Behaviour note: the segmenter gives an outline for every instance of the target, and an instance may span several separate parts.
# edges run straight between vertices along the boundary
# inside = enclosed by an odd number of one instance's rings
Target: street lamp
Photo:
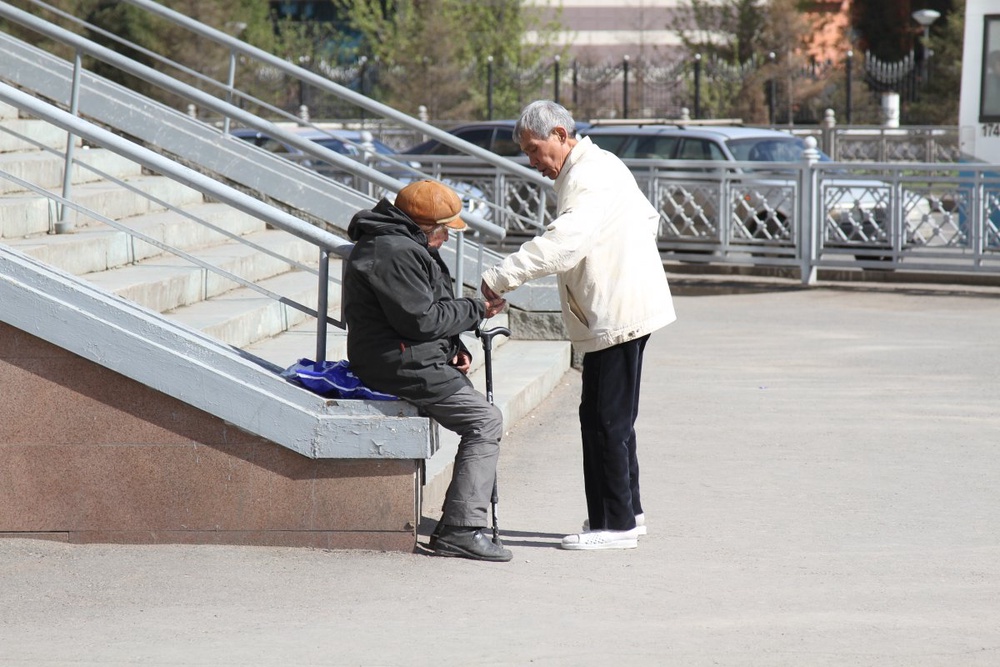
[[[922,52],[922,78],[925,86],[927,82],[929,49],[929,35],[931,25],[942,15],[938,11],[931,9],[922,9],[912,13],[913,19],[922,26],[924,30]]]

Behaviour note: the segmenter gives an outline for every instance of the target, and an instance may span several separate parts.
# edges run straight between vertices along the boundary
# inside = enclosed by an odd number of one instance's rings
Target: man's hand
[[[470,369],[471,363],[471,355],[461,350],[451,361],[451,365],[464,374],[467,374]]]
[[[489,301],[493,301],[502,300],[502,297],[498,294],[484,281],[482,281],[481,286],[481,291],[484,297]]]
[[[485,314],[486,318],[492,317],[501,312],[506,304],[506,301],[483,281],[481,284],[481,291],[486,300],[486,310]]]

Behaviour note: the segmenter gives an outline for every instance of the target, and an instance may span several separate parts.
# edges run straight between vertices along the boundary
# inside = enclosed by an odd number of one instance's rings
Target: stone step
[[[13,152],[0,154],[0,172],[5,172],[33,184],[47,188],[62,188],[65,158],[45,152],[34,152]],[[142,174],[141,166],[108,150],[92,148],[76,151],[78,160],[104,173],[123,180],[130,177],[136,177]],[[102,177],[78,164],[74,164],[72,171],[72,183],[84,183],[100,181]],[[0,177],[0,194],[4,194],[23,191],[21,187],[6,178]]]
[[[191,263],[179,256],[165,255],[138,263],[88,275],[88,281],[104,289],[158,312],[166,312],[224,294],[239,285],[228,278]],[[315,266],[317,259],[315,246],[279,230],[267,230],[249,234],[242,237],[256,247],[231,242],[191,251],[195,257],[250,282],[255,282],[281,274],[293,268],[288,261]],[[264,249],[288,260],[283,260],[258,248]]]
[[[186,324],[232,346],[243,349],[257,342],[277,335],[300,323],[313,318],[291,306],[276,301],[252,289],[240,287],[216,297],[167,312],[166,316]],[[317,277],[309,272],[294,270],[255,283],[260,287],[310,307],[315,308],[318,292]]]
[[[19,118],[19,112],[18,108],[4,102],[0,102],[0,120],[6,121],[9,120],[14,120]]]
[[[275,336],[258,341],[246,347],[246,351],[281,368],[288,368],[297,361],[304,358],[315,361],[317,357],[317,323],[312,317]],[[347,359],[346,331],[328,323],[326,331],[327,341],[325,359],[331,361]],[[339,317],[339,309],[340,289],[331,289],[329,296],[331,301],[330,311],[332,316]]]
[[[204,197],[201,193],[164,177],[139,175],[128,179],[128,183],[141,192],[135,192],[113,183],[103,181],[74,185],[70,199],[84,208],[95,211],[108,218],[117,220],[165,209],[165,203],[179,208],[204,202]],[[7,193],[0,201],[0,238],[14,238],[51,233],[58,218],[58,213],[52,200],[32,192]],[[71,223],[75,230],[105,224],[68,207],[67,222]],[[61,187],[52,191],[61,196]],[[153,201],[148,197],[154,197],[159,201]]]
[[[131,235],[105,225],[100,227],[87,227],[71,233],[55,235],[43,235],[8,240],[7,244],[46,263],[78,276],[127,265],[135,261],[161,256],[164,251],[153,245],[136,239]],[[227,241],[227,236],[202,225],[196,224],[183,215],[172,211],[161,211],[128,219],[128,225],[133,229],[170,246],[186,250],[205,247]],[[185,211],[232,233],[242,235],[265,229],[265,224],[251,216],[219,204],[199,204],[186,207]]]
[[[63,152],[66,148],[68,133],[64,130],[42,121],[31,119],[21,119],[15,118],[4,119],[0,133],[0,153],[23,151],[40,151],[39,144]],[[75,137],[75,145],[79,147],[83,144],[80,138]]]

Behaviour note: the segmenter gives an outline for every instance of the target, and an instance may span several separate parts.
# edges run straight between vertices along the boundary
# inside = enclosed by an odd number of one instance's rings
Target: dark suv
[[[512,157],[520,155],[520,146],[512,139],[512,132],[515,124],[515,120],[502,120],[465,124],[447,130],[456,137],[505,157]],[[415,155],[462,155],[462,152],[435,139],[431,139],[403,151],[404,154]]]
[[[516,122],[512,120],[497,120],[458,125],[447,131],[454,136],[504,157],[517,157],[522,156],[519,144],[513,139],[512,133]],[[463,152],[433,139],[407,149],[402,153],[412,155],[461,155]],[[582,133],[590,124],[579,122],[576,128],[578,133]]]

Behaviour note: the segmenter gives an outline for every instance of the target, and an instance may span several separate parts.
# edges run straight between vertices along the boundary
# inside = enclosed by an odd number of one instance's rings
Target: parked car
[[[450,134],[502,156],[511,157],[519,155],[520,151],[519,145],[512,139],[512,132],[515,122],[511,120],[499,120],[459,125],[448,130]],[[462,155],[462,152],[436,139],[430,139],[407,149],[401,152],[407,155]]]
[[[585,132],[595,144],[625,159],[695,160],[704,161],[697,169],[678,168],[678,178],[671,181],[659,203],[662,216],[661,240],[715,242],[720,236],[721,206],[732,206],[737,214],[730,238],[736,243],[779,245],[794,238],[794,170],[781,168],[779,163],[800,163],[806,145],[803,139],[780,131],[746,127],[647,125],[590,126]],[[888,244],[888,185],[880,180],[845,178],[826,181],[829,196],[823,206],[830,224],[824,225],[826,245],[884,249]],[[730,203],[721,201],[720,190],[723,179],[728,179],[736,188]],[[743,168],[708,169],[705,162],[743,162]],[[747,168],[746,162],[768,163],[759,169]],[[830,157],[819,151],[819,161],[831,161]]]
[[[420,163],[409,160],[387,145],[373,138],[366,131],[336,129],[318,130],[307,128],[291,128],[297,135],[336,152],[359,160],[363,158],[365,150],[373,150],[378,155],[383,155],[393,160],[367,160],[370,166],[405,183],[424,177],[419,170]],[[355,185],[352,175],[326,162],[309,155],[277,138],[251,128],[232,129],[231,134],[270,152],[280,155],[348,185]],[[462,197],[465,210],[485,218],[489,215],[482,191],[473,185],[443,177],[442,181],[451,187]]]
[[[516,121],[512,120],[497,120],[463,124],[450,128],[448,132],[461,139],[504,157],[517,157],[522,156],[519,144],[514,140],[512,134]],[[403,151],[406,155],[462,155],[462,152],[434,138],[416,145]],[[577,131],[581,132],[590,125],[582,122],[577,124]]]
[[[382,161],[368,159],[368,165],[401,180],[405,177],[411,177],[414,172],[393,162],[400,162],[414,169],[419,168],[419,163],[408,161],[392,148],[372,137],[370,132],[360,130],[297,128],[290,128],[291,132],[304,139],[310,140],[323,147],[343,155],[359,160],[365,159],[365,150],[371,150],[377,155],[383,155],[390,159]],[[331,164],[307,154],[282,140],[252,128],[238,128],[230,131],[232,135],[249,142],[263,149],[286,158],[342,182],[348,183],[354,181],[351,175]]]

